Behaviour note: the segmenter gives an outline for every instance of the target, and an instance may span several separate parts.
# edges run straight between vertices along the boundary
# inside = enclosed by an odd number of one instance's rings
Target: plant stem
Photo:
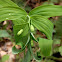
[[[56,60],[59,61],[62,61],[62,58],[59,58],[52,56],[48,57],[45,58]]]
[[[35,59],[32,49],[31,44],[31,37],[32,39],[31,34],[31,29],[30,31],[31,22],[30,17],[31,16],[27,15],[29,19],[28,21],[29,25],[29,28],[30,40],[28,44],[28,50],[29,50],[31,55],[33,56],[31,57]]]
[[[24,50],[24,58],[25,56],[25,48]]]

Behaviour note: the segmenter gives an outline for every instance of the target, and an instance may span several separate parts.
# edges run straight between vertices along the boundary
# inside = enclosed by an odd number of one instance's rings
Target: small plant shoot
[[[24,60],[21,62],[31,62],[29,61],[33,58],[34,59],[38,62],[39,60],[35,58],[33,51],[32,52],[31,40],[33,40],[37,42],[39,46],[40,50],[39,53],[40,51],[40,55],[41,57],[40,62],[42,62],[42,58],[46,57],[46,58],[50,57],[53,53],[52,48],[53,40],[52,36],[53,30],[54,25],[53,24],[50,20],[47,19],[54,16],[62,16],[62,6],[56,5],[52,5],[50,4],[46,5],[42,5],[37,7],[33,9],[28,13],[24,10],[21,8],[16,4],[10,0],[0,0],[0,22],[7,20],[12,20],[13,24],[13,30],[15,41],[15,45],[20,45],[20,47],[22,43],[23,45],[21,49],[18,49],[14,46],[12,49],[13,54],[17,54],[25,50],[25,49],[27,45],[28,50],[26,54],[25,55]],[[38,30],[46,35],[47,39],[46,39],[39,37],[38,38],[38,39],[35,38],[33,34],[33,32],[36,27]],[[32,58],[31,57],[32,55]]]

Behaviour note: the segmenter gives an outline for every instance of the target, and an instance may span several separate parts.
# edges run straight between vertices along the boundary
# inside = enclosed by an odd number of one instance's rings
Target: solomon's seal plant
[[[0,0],[0,22],[4,21],[5,20],[12,20],[14,25],[13,28],[14,35],[15,41],[15,43],[16,45],[20,45],[20,47],[22,43],[23,44],[21,49],[17,49],[15,46],[12,48],[12,52],[15,54],[17,54],[24,50],[26,46],[28,47],[28,51],[27,52],[24,60],[22,61],[25,62],[30,62],[31,58],[31,54],[33,57],[34,59],[34,57],[31,46],[31,39],[35,41],[39,44],[41,57],[46,57],[51,56],[53,52],[52,51],[52,47],[53,41],[52,37],[53,29],[53,23],[49,20],[48,19],[49,17],[56,16],[62,16],[62,6],[56,5],[43,5],[36,8],[35,8],[28,13],[30,14],[27,14],[27,12],[18,6],[13,2],[10,0]],[[42,32],[46,35],[47,39],[44,39],[39,37],[37,41],[37,38],[36,40],[32,32],[33,30],[34,32],[34,27],[38,29],[38,30]],[[35,60],[39,61],[36,59],[35,59]]]

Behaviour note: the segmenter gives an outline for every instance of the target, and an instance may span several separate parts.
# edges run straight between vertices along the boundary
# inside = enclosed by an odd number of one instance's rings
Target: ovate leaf
[[[16,43],[19,42],[24,41],[22,40],[26,41],[25,40],[24,38],[28,39],[26,38],[28,35],[28,29],[29,31],[28,23],[25,24],[19,25],[14,25],[13,28],[14,35]],[[22,29],[23,29],[23,32],[19,35],[16,34]],[[26,37],[26,35],[27,35],[27,36]]]
[[[20,42],[21,43],[23,44],[23,45],[21,49],[18,49],[14,46],[12,49],[13,54],[17,54],[22,51],[23,51],[27,44],[28,44],[29,40],[29,30],[28,23],[24,23],[26,24],[16,25],[14,25],[13,28],[14,36],[16,45],[20,45],[21,46]],[[16,34],[22,29],[23,29],[23,32],[19,35]]]
[[[0,0],[0,22],[6,20],[21,20],[23,18],[20,18],[25,16],[26,18],[27,14],[23,9],[22,9],[16,5],[16,4],[9,0],[8,1],[6,0]],[[20,23],[21,23],[21,22],[20,21]]]
[[[58,16],[62,16],[62,6],[54,5],[44,5],[40,6],[36,8],[35,8],[29,12],[29,14],[30,16],[35,15],[39,15],[47,17]]]
[[[52,22],[47,19],[47,18],[37,15],[35,16],[31,16],[31,24],[33,25],[39,30],[46,34],[46,35],[48,39],[52,39],[53,26]]]
[[[27,15],[25,11],[18,7],[14,7],[8,6],[6,7],[2,7],[0,10],[0,22],[6,20],[20,20],[21,18],[21,17],[25,16],[26,18],[26,14]]]
[[[21,19],[17,19],[13,21],[13,24],[16,25],[20,25],[27,22],[28,21],[26,17],[28,16],[23,16],[21,17],[19,18]]]
[[[39,45],[41,52],[41,56],[50,56],[52,53],[52,46],[53,40],[43,39],[44,38],[39,38]]]
[[[13,6],[18,7],[15,3],[10,0],[0,0],[0,7],[9,6]]]

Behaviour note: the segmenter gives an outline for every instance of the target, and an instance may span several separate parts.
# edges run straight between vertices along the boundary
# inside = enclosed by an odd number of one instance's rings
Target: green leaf
[[[53,26],[52,22],[50,21],[46,18],[42,16],[37,15],[35,16],[31,16],[31,24],[33,25],[39,30],[46,34],[46,35],[48,39],[52,39]]]
[[[58,16],[62,16],[62,6],[54,5],[44,5],[40,6],[36,8],[35,8],[29,12],[29,14],[30,16],[35,15],[39,15],[47,17]]]
[[[10,0],[0,0],[0,7],[9,6],[13,6],[18,7],[15,3]]]
[[[9,59],[9,55],[4,55],[2,58],[2,62],[4,62]]]
[[[21,16],[23,17],[19,17],[21,18],[17,20],[17,19],[13,21],[13,24],[16,25],[20,25],[28,22],[27,17],[28,16]]]
[[[62,45],[60,48],[59,46],[59,51],[62,57]]]
[[[43,39],[44,38],[39,38],[39,44],[41,55],[42,56],[50,56],[52,53],[52,46],[53,40]]]
[[[25,16],[26,18],[27,14],[23,9],[22,9],[16,5],[16,4],[9,0],[0,0],[0,22],[6,20],[21,20],[23,16],[24,17]]]
[[[21,46],[22,45],[22,48],[21,49],[17,49],[15,46],[12,48],[12,52],[13,54],[17,54],[21,52],[24,50],[28,43],[29,43],[30,37],[28,36],[23,37],[23,41],[21,45],[21,42],[17,42],[17,45],[20,45]],[[24,45],[23,43],[25,43]],[[22,44],[23,44],[23,45]]]
[[[16,49],[15,45],[12,49],[13,54],[17,54],[22,51],[23,51],[27,44],[28,44],[29,40],[29,30],[28,23],[24,23],[26,24],[16,25],[15,26],[14,24],[13,29],[15,40],[16,45],[20,45],[21,46],[20,42],[21,43],[22,41],[23,47],[22,45],[22,49],[18,49],[20,50]],[[23,29],[23,32],[19,35],[16,34],[22,29]]]
[[[20,42],[24,40],[25,42],[25,39],[23,38],[26,38],[27,36],[26,35],[28,35],[29,27],[28,28],[28,23],[20,25],[14,25],[13,28],[14,35],[16,43]],[[22,29],[23,29],[23,32],[19,35],[16,34]],[[26,37],[23,37],[25,36],[26,36]]]
[[[7,6],[8,7],[4,7],[0,9],[0,22],[6,20],[20,20],[22,19],[20,18],[25,16],[26,18],[27,15],[23,9],[22,11],[22,9],[17,7],[13,7]]]
[[[5,30],[0,30],[0,37],[11,37],[7,31]]]

